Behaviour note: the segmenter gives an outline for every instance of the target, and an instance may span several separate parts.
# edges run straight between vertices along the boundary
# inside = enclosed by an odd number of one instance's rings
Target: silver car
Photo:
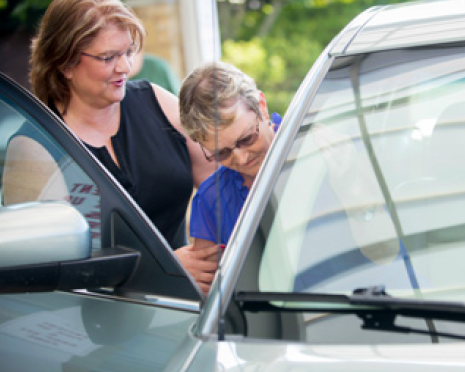
[[[440,0],[370,8],[354,19],[328,46],[306,76],[287,111],[276,138],[255,183],[224,254],[210,294],[206,298],[178,262],[172,250],[132,200],[56,117],[30,95],[5,77],[0,77],[0,133],[12,133],[12,127],[26,123],[50,141],[50,151],[63,151],[69,160],[60,165],[70,191],[74,191],[69,203],[42,201],[0,208],[0,371],[134,371],[355,371],[465,371],[465,93],[465,2],[461,0]]]

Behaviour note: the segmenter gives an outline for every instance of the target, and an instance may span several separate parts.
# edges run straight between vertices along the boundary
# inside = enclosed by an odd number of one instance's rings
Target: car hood
[[[433,371],[463,371],[465,367],[465,345],[453,342],[441,345],[435,344],[428,345],[422,344],[404,345],[370,345],[348,346],[335,345],[313,346],[296,343],[261,341],[233,342],[206,342],[201,346],[191,367],[188,371],[258,371],[310,371],[330,371],[359,372],[363,371],[392,372],[394,368],[404,371],[416,372]],[[215,368],[207,368],[215,354],[216,359]]]

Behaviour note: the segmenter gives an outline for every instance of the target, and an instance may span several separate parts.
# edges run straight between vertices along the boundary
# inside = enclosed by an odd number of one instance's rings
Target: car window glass
[[[459,47],[382,52],[336,60],[322,84],[302,124],[273,192],[264,220],[273,219],[270,227],[260,229],[266,232],[266,242],[259,275],[259,285],[261,291],[351,293],[354,289],[383,284],[389,293],[411,295],[421,291],[425,297],[465,281],[465,273],[460,265],[465,239],[465,175],[462,163],[465,156],[465,104],[463,98],[465,90],[465,50]]]
[[[92,249],[99,249],[101,245],[100,218],[100,197],[98,187],[61,146],[32,118],[23,113],[20,109],[11,105],[2,99],[0,103],[0,163],[1,197],[2,205],[7,205],[38,200],[65,200],[77,208],[86,218],[90,225],[92,233]]]

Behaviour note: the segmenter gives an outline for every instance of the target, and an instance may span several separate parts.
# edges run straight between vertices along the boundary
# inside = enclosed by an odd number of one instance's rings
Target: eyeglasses
[[[104,56],[95,55],[83,52],[81,52],[82,55],[93,58],[95,60],[103,62],[108,65],[115,65],[124,54],[127,58],[132,58],[137,51],[138,49],[138,45],[134,43],[125,51],[121,52],[117,52],[110,55]]]
[[[201,147],[206,159],[209,161],[214,161],[216,158],[220,162],[225,160],[229,158],[233,150],[237,148],[243,148],[252,146],[259,138],[259,122],[257,118],[256,131],[236,141],[235,145],[231,148],[226,147],[218,151],[211,155],[207,154],[204,147],[200,144]]]

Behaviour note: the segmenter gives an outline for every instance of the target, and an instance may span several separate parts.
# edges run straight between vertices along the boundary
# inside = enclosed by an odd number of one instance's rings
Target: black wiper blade
[[[464,303],[430,301],[410,299],[402,299],[391,297],[386,293],[383,286],[356,289],[352,295],[308,293],[251,292],[239,292],[235,294],[235,300],[244,311],[260,311],[321,312],[355,314],[363,321],[362,328],[368,330],[423,334],[430,336],[433,343],[438,341],[438,337],[444,337],[465,340],[465,335],[438,332],[432,319],[465,322],[465,307]],[[395,325],[395,320],[398,315],[425,319],[427,330]],[[300,303],[293,308],[289,303]],[[286,303],[286,306],[280,306],[279,303]],[[308,306],[302,306],[305,302]]]
[[[380,299],[383,299],[382,304],[383,309],[389,308],[389,311],[373,313],[360,313],[356,315],[363,320],[362,328],[368,330],[389,331],[393,332],[422,334],[430,336],[433,343],[438,343],[440,337],[465,340],[465,336],[460,334],[455,334],[448,332],[438,332],[433,318],[438,319],[444,319],[450,321],[464,321],[464,304],[433,301],[425,301],[421,299],[396,299],[389,296],[382,285],[377,287],[373,287],[357,289],[351,297],[351,303],[357,305],[363,305],[376,306]],[[428,330],[395,325],[396,316],[400,314],[405,316],[418,317],[424,317]]]
[[[348,296],[350,305],[360,305],[380,308],[400,314],[413,316],[424,317],[443,318],[443,316],[450,320],[458,315],[458,320],[464,321],[465,309],[465,304],[459,302],[439,301],[435,301],[419,299],[407,299],[392,297],[387,294],[383,286],[378,286],[359,289],[356,289],[352,295]]]
[[[264,292],[240,291],[235,294],[234,299],[253,312],[253,309],[260,310],[261,305],[264,307],[271,302],[318,302],[342,304],[349,304],[348,296],[344,295],[313,293],[298,293],[276,292]]]
[[[465,321],[465,304],[458,302],[433,301],[418,299],[406,299],[391,297],[384,291],[384,287],[367,287],[369,288],[356,289],[352,295],[309,293],[254,292],[239,292],[235,294],[235,299],[245,311],[310,311],[342,313],[354,313],[363,316],[370,313],[373,319],[373,314],[382,313],[388,313],[413,317]],[[299,306],[293,307],[288,303],[300,303]],[[276,306],[280,302],[285,302],[287,306]],[[353,306],[333,306],[335,305],[355,305]],[[302,306],[302,303],[308,303],[308,306]]]

